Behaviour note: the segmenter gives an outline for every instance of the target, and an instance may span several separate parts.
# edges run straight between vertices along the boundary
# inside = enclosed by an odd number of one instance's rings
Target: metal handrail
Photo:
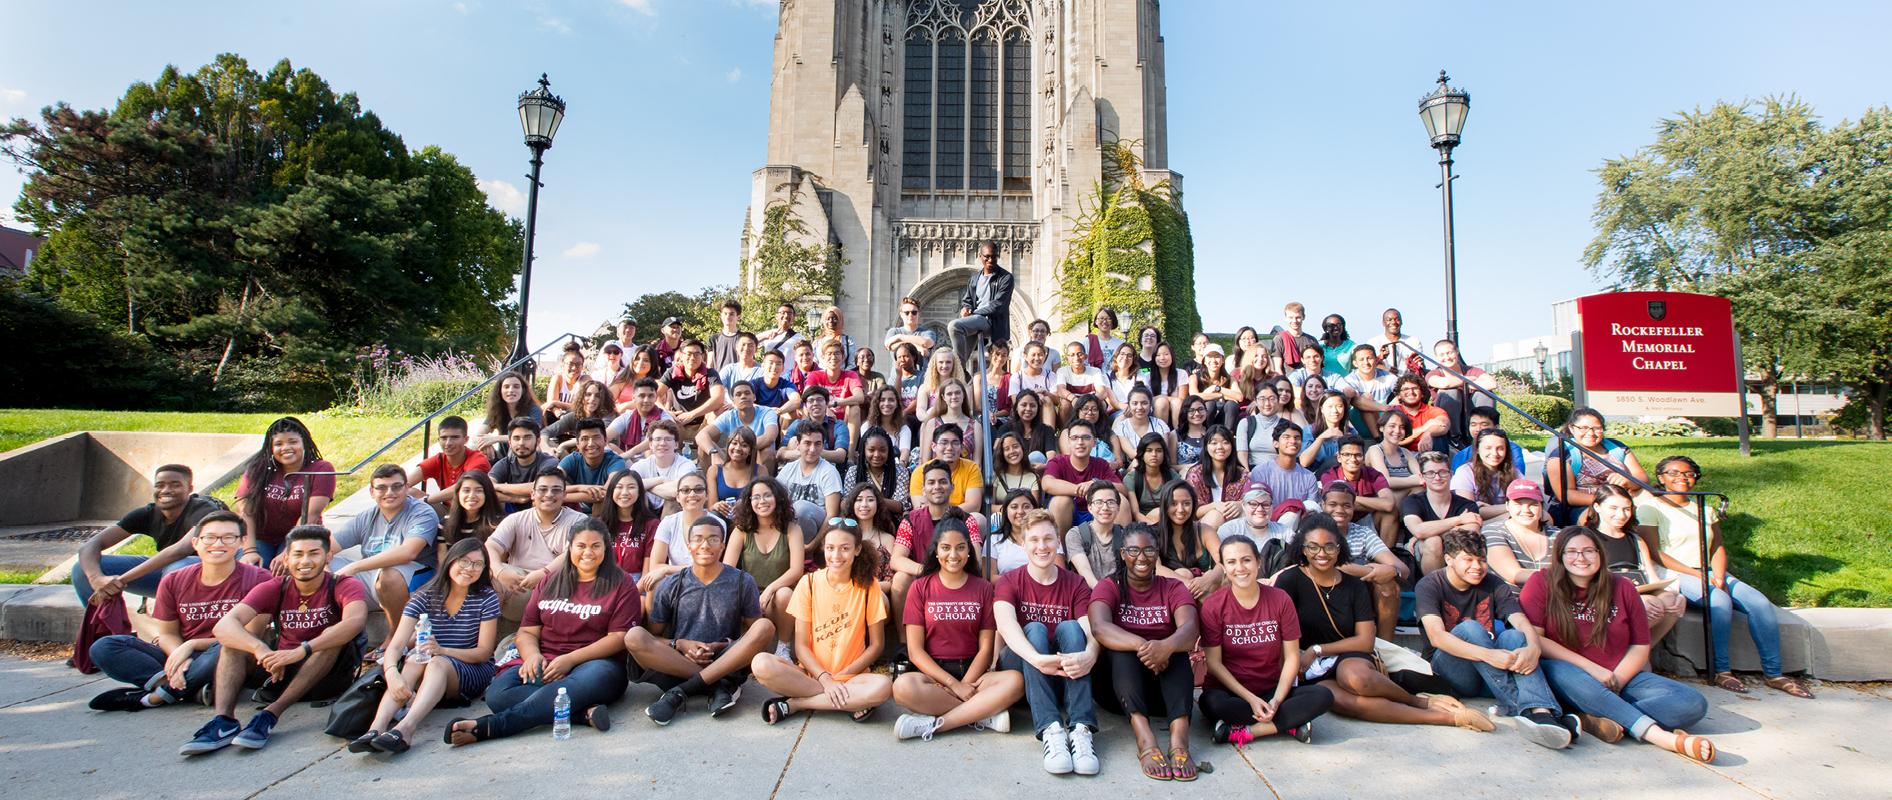
[[[1707,579],[1712,569],[1709,530],[1706,523],[1706,504],[1702,500],[1709,497],[1719,498],[1718,515],[1724,515],[1732,499],[1724,493],[1703,491],[1673,492],[1654,486],[1615,464],[1612,459],[1583,445],[1568,434],[1549,425],[1488,388],[1479,386],[1461,371],[1447,366],[1433,357],[1412,348],[1413,354],[1460,380],[1467,390],[1484,394],[1544,431],[1559,442],[1559,452],[1565,452],[1572,447],[1641,489],[1654,495],[1677,495],[1696,498],[1699,548],[1702,592],[1701,604],[1703,611],[1704,659],[1707,665],[1704,683],[1713,685],[1715,672],[1713,661],[1715,637],[1712,625],[1712,595],[1715,589],[1712,581]],[[1560,484],[1569,477],[1568,456],[1560,476]],[[1558,495],[1560,499],[1565,496],[1561,490]]]
[[[303,484],[301,520],[307,521],[310,495],[307,487],[309,480],[316,476],[339,476],[353,474],[377,459],[416,431],[426,427],[430,435],[432,421],[481,391],[503,376],[513,373],[518,367],[535,360],[537,356],[567,341],[583,341],[587,338],[573,332],[561,335],[535,350],[505,365],[488,377],[425,416],[405,430],[390,439],[379,448],[348,468],[340,470],[314,471],[300,471],[289,474],[285,478],[300,478]],[[429,441],[423,443],[423,458],[430,445]]]

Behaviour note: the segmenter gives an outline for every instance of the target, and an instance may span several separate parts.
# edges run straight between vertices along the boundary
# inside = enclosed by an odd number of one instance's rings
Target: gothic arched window
[[[1029,8],[1024,0],[912,0],[908,8],[908,26],[904,40],[902,189],[915,192],[999,191],[1026,192],[1030,191],[1031,37]]]

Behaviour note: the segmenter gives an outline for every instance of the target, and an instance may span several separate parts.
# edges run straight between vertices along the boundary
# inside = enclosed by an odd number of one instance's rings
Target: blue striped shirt
[[[404,608],[402,616],[417,619],[423,613],[428,614],[435,640],[440,647],[455,649],[470,649],[478,646],[479,628],[484,621],[498,618],[501,614],[501,603],[494,589],[486,588],[466,598],[457,614],[448,614],[443,607],[444,599],[434,591],[426,590],[412,596]]]

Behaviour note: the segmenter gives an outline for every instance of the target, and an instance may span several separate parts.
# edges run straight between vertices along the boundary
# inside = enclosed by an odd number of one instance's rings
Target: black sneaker
[[[1571,735],[1571,744],[1574,745],[1581,739],[1581,720],[1575,713],[1567,713],[1560,716],[1558,719],[1560,726],[1568,730]]]
[[[1563,725],[1557,716],[1548,711],[1540,710],[1525,713],[1514,717],[1521,732],[1534,743],[1550,749],[1563,749],[1569,746],[1572,739],[1570,733]]]
[[[1217,720],[1212,727],[1212,742],[1218,744],[1228,744],[1229,738],[1232,727],[1230,723],[1222,720]]]
[[[1311,744],[1313,737],[1313,725],[1311,720],[1301,725],[1287,729],[1287,733],[1298,741],[1304,744]]]
[[[735,707],[741,697],[741,685],[733,678],[726,678],[714,684],[709,703],[709,710],[712,717],[717,717]]]
[[[230,745],[242,729],[242,725],[234,718],[218,715],[203,726],[194,734],[194,738],[180,748],[180,755],[193,756],[216,751]]]
[[[650,719],[660,725],[667,726],[672,721],[687,699],[687,695],[679,688],[674,688],[667,691],[655,701],[645,708],[645,713]]]
[[[89,701],[89,708],[100,711],[142,711],[145,707],[142,702],[145,691],[136,687],[122,687],[106,691],[96,696]]]

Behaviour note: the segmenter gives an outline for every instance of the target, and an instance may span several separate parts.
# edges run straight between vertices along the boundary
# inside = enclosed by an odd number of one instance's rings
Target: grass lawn
[[[1653,473],[1657,460],[1668,455],[1686,455],[1701,464],[1703,474],[1698,489],[1727,493],[1731,499],[1722,528],[1731,552],[1731,572],[1758,587],[1780,604],[1801,606],[1892,607],[1892,508],[1884,481],[1892,472],[1892,443],[1856,441],[1754,440],[1752,458],[1741,458],[1736,438],[1627,438],[1642,465]]]
[[[193,412],[133,412],[53,409],[0,409],[0,452],[6,452],[50,437],[81,430],[150,431],[176,431],[255,434],[260,448],[263,431],[282,414],[197,413]],[[411,419],[383,417],[332,417],[320,412],[296,415],[307,424],[323,455],[340,470],[348,468],[413,423]],[[365,483],[369,467],[354,475],[338,477],[337,500],[354,492]],[[419,451],[418,434],[386,455],[400,461]],[[212,493],[227,503],[234,499],[235,481]]]

